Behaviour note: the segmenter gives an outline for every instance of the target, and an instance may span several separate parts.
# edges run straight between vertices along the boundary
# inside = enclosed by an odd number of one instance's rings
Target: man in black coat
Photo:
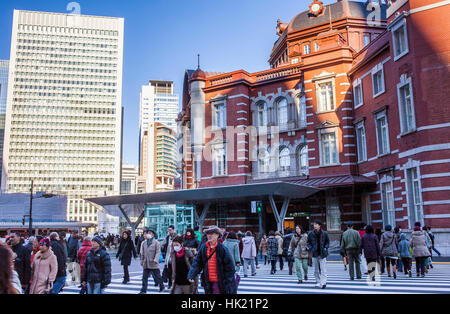
[[[84,265],[84,269],[82,277],[82,285],[87,288],[88,294],[103,294],[104,291],[111,282],[111,262],[110,257],[106,250],[103,246],[102,239],[98,237],[94,237],[92,241],[92,250],[88,254]]]
[[[52,250],[55,255],[57,259],[58,265],[58,270],[55,281],[54,280],[53,287],[51,293],[54,294],[58,294],[64,286],[66,281],[66,260],[64,252],[64,248],[62,246],[59,242],[59,234],[53,231],[50,235],[50,241]]]
[[[326,288],[327,280],[327,261],[329,245],[330,242],[329,237],[326,231],[322,230],[322,222],[318,220],[314,224],[314,230],[308,234],[308,240],[307,245],[308,251],[312,253],[313,264],[315,269],[316,287],[324,289]]]
[[[71,235],[67,242],[68,242],[68,258],[70,262],[75,262],[77,258],[77,254],[80,247],[78,232],[77,230],[73,230]]]
[[[23,291],[27,291],[28,289],[31,277],[31,266],[30,262],[31,256],[31,252],[22,245],[21,240],[21,235],[18,233],[14,233],[10,235],[11,250],[17,255],[14,262],[14,266],[15,270],[18,274],[21,282]]]

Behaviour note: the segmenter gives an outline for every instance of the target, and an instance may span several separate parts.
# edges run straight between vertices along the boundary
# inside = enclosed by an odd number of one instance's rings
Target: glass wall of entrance
[[[195,207],[192,205],[150,205],[145,207],[145,226],[152,229],[156,232],[159,239],[165,238],[167,234],[167,230],[170,225],[174,225],[176,234],[183,234],[187,228],[194,228],[194,213]]]

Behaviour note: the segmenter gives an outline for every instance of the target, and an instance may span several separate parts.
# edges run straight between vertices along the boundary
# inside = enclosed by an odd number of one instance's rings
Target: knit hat
[[[211,226],[203,232],[207,233],[205,234],[215,233],[219,235],[220,236],[222,236],[222,231],[216,226]]]
[[[48,238],[43,238],[40,242],[41,247],[43,245],[49,247],[51,246],[50,241]]]
[[[101,247],[103,245],[102,240],[100,237],[95,237],[91,240],[97,242]]]

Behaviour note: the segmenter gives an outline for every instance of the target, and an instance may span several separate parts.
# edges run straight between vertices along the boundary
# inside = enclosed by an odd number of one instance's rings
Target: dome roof
[[[205,72],[203,72],[199,67],[192,75],[191,79],[190,79],[191,81],[196,80],[201,80],[206,81],[206,76]]]

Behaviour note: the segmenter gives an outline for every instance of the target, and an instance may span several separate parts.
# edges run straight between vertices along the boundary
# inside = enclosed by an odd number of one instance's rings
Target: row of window
[[[35,72],[37,71],[29,72],[30,71],[24,72],[17,70],[16,73],[16,77],[23,78],[29,78],[31,77],[42,78],[42,79],[51,77],[55,79],[60,78],[67,79],[67,73],[55,72],[51,73],[47,72]],[[90,80],[94,79],[101,80],[100,82],[117,81],[117,76],[101,75],[95,75],[91,73],[90,74],[78,73],[72,73],[69,78],[76,79],[90,79]]]
[[[29,44],[37,45],[58,46],[80,47],[103,48],[101,49],[108,48],[117,49],[118,45],[101,44],[97,44],[92,42],[83,43],[75,41],[69,41],[71,42],[54,40],[53,41],[39,40],[22,39],[18,39],[17,41],[18,43]]]
[[[90,35],[113,36],[118,36],[118,31],[102,30],[94,29],[76,28],[64,27],[46,26],[32,25],[18,24],[18,30],[21,31],[50,32],[68,34],[77,34]]]
[[[80,49],[63,48],[47,47],[28,46],[22,45],[18,45],[17,48],[18,52],[28,52],[32,51],[47,52],[58,52],[75,53],[79,53],[80,55],[84,55],[88,56],[93,55],[97,55],[101,56],[108,55],[116,55],[118,54],[117,50],[104,50]]]
[[[110,86],[114,87],[118,85],[114,82],[109,82],[87,81],[83,81],[61,80],[53,80],[45,79],[37,80],[39,79],[21,78],[17,78],[16,77],[15,82],[27,83],[31,83],[44,84],[47,86],[53,86],[50,84],[61,85],[77,85],[98,86]]]
[[[105,56],[95,56],[91,55],[87,56],[81,55],[61,54],[53,53],[48,53],[22,52],[17,52],[17,57],[29,58],[34,59],[42,59],[46,60],[51,58],[55,58],[65,60],[65,59],[70,60],[77,60],[77,59],[82,61],[87,60],[110,61],[116,63],[118,59],[117,57]]]

